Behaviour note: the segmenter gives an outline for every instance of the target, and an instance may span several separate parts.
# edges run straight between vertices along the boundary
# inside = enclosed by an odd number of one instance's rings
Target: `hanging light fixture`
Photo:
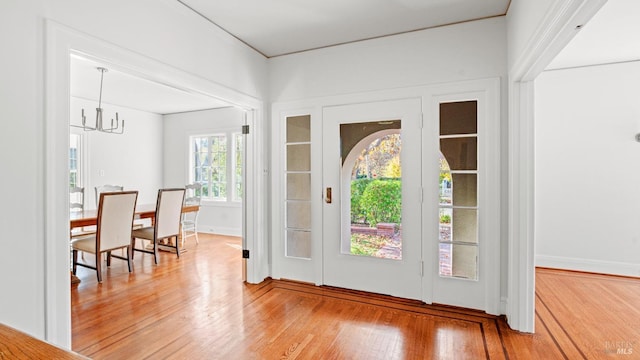
[[[103,118],[103,110],[101,106],[102,93],[103,81],[104,73],[108,71],[108,69],[101,67],[97,67],[97,70],[101,72],[100,80],[100,84],[99,103],[96,109],[96,114],[95,123],[93,127],[86,125],[86,120],[85,111],[82,107],[81,113],[82,121],[82,125],[70,125],[72,126],[81,128],[86,131],[98,131],[108,133],[119,134],[123,134],[124,130],[124,119],[121,124],[117,111],[115,114],[115,122],[113,118],[112,118],[110,123],[110,127],[104,127]]]

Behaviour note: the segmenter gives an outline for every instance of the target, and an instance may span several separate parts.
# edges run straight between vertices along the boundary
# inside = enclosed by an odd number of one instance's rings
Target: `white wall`
[[[94,187],[106,184],[124,186],[124,190],[138,190],[138,204],[152,204],[156,202],[158,189],[163,187],[162,176],[162,145],[163,123],[161,115],[102,103],[103,117],[105,122],[114,117],[117,110],[120,119],[125,119],[125,133],[120,135],[91,131],[87,132],[79,128],[70,128],[74,132],[81,135],[86,158],[81,161],[87,166],[81,183],[85,188],[85,208],[96,208]],[[81,125],[81,108],[84,108],[88,126],[93,126],[95,119],[95,110],[97,102],[71,97],[71,124]]]
[[[47,338],[62,346],[70,345],[69,335],[56,330],[46,334],[45,268],[44,179],[45,170],[44,117],[45,19],[50,19],[119,47],[126,49],[258,99],[266,99],[266,59],[173,0],[113,0],[108,2],[93,0],[11,0],[0,2],[0,43],[3,53],[0,59],[0,117],[6,121],[5,131],[0,132],[0,162],[3,168],[3,185],[0,189],[0,225],[3,230],[2,242],[3,250],[0,254],[0,285],[6,290],[0,298],[0,321],[42,339]],[[54,303],[62,322],[69,312],[68,303],[47,299]],[[65,328],[63,323],[49,328]],[[65,162],[54,166],[67,166]],[[68,89],[53,89],[59,92]]]
[[[134,1],[120,0],[108,1],[58,0],[54,1],[40,0],[31,0],[27,2],[46,4],[47,11],[44,16],[97,37],[192,73],[258,98],[263,97],[266,86],[265,66],[267,61],[263,56],[241,43],[176,1],[172,0],[138,0]]]
[[[0,299],[0,322],[40,337],[44,337],[44,255],[42,199],[44,195],[42,190],[44,169],[42,164],[43,138],[43,79],[42,38],[43,30],[39,14],[43,14],[45,1],[13,1],[0,3],[0,41],[4,55],[0,57],[0,117],[6,120],[6,127],[0,134],[0,160],[3,184],[0,188],[0,228],[4,229],[0,242],[4,250],[0,252],[0,286],[3,290]]]
[[[633,62],[545,72],[536,81],[536,161],[536,265],[626,275],[640,276],[640,229],[638,223],[640,216],[640,145],[633,137],[640,132],[640,62]]]
[[[238,108],[228,107],[228,108],[164,115],[164,179],[166,186],[182,187],[189,182],[189,136],[201,134],[210,134],[230,130],[239,133],[244,122],[244,112]],[[242,204],[237,202],[203,201],[198,218],[198,230],[203,232],[237,236],[242,236]]]
[[[506,75],[506,39],[504,18],[494,18],[486,20],[478,21],[376,39],[270,59],[269,65],[270,75],[270,95],[273,102],[304,99],[322,96],[360,92],[491,77],[501,77]]]
[[[515,1],[511,1],[507,14],[508,54],[509,70],[523,54],[527,45],[532,39],[535,32],[539,30],[538,28],[554,1],[555,0],[519,0]]]

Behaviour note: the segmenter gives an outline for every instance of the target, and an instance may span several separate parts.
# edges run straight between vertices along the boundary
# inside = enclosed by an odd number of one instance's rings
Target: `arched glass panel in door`
[[[402,211],[402,171],[400,158],[402,146],[398,122],[390,121],[386,124],[376,124],[380,129],[370,134],[366,132],[351,131],[361,124],[350,124],[342,129],[345,141],[353,143],[358,140],[345,158],[344,165],[347,177],[345,187],[350,189],[349,198],[345,199],[345,205],[349,205],[350,227],[349,235],[350,242],[348,254],[399,260],[402,259],[402,233],[401,229]],[[365,125],[366,130],[373,125]]]

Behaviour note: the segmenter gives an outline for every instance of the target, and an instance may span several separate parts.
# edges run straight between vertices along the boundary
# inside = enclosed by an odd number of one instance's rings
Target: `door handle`
[[[326,189],[325,196],[325,202],[329,204],[332,203],[332,189],[331,187],[327,187]]]

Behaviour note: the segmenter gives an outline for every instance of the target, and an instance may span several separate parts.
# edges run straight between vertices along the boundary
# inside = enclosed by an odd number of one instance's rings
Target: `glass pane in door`
[[[402,149],[399,120],[377,122],[341,124],[340,131],[343,160],[343,187],[350,190],[343,192],[342,204],[347,204],[349,210],[343,218],[344,223],[349,223],[348,231],[343,231],[343,253],[347,254],[392,259],[402,259],[402,233],[401,229],[402,205],[402,170],[400,158]]]
[[[304,258],[311,258],[311,232],[304,230],[286,230],[286,244],[287,256],[293,257]]]
[[[286,197],[289,200],[310,200],[310,196],[311,176],[309,173],[290,173],[286,175],[286,188],[287,192]]]
[[[479,244],[478,231],[478,145],[477,122],[477,101],[465,101],[440,104],[440,172],[439,249],[438,253],[439,267],[439,275],[445,277],[453,277],[474,280],[478,280],[478,248]]]
[[[285,226],[286,232],[285,247],[285,256],[306,259],[311,258],[311,181],[311,152],[310,115],[287,117],[286,122],[285,187]]]

